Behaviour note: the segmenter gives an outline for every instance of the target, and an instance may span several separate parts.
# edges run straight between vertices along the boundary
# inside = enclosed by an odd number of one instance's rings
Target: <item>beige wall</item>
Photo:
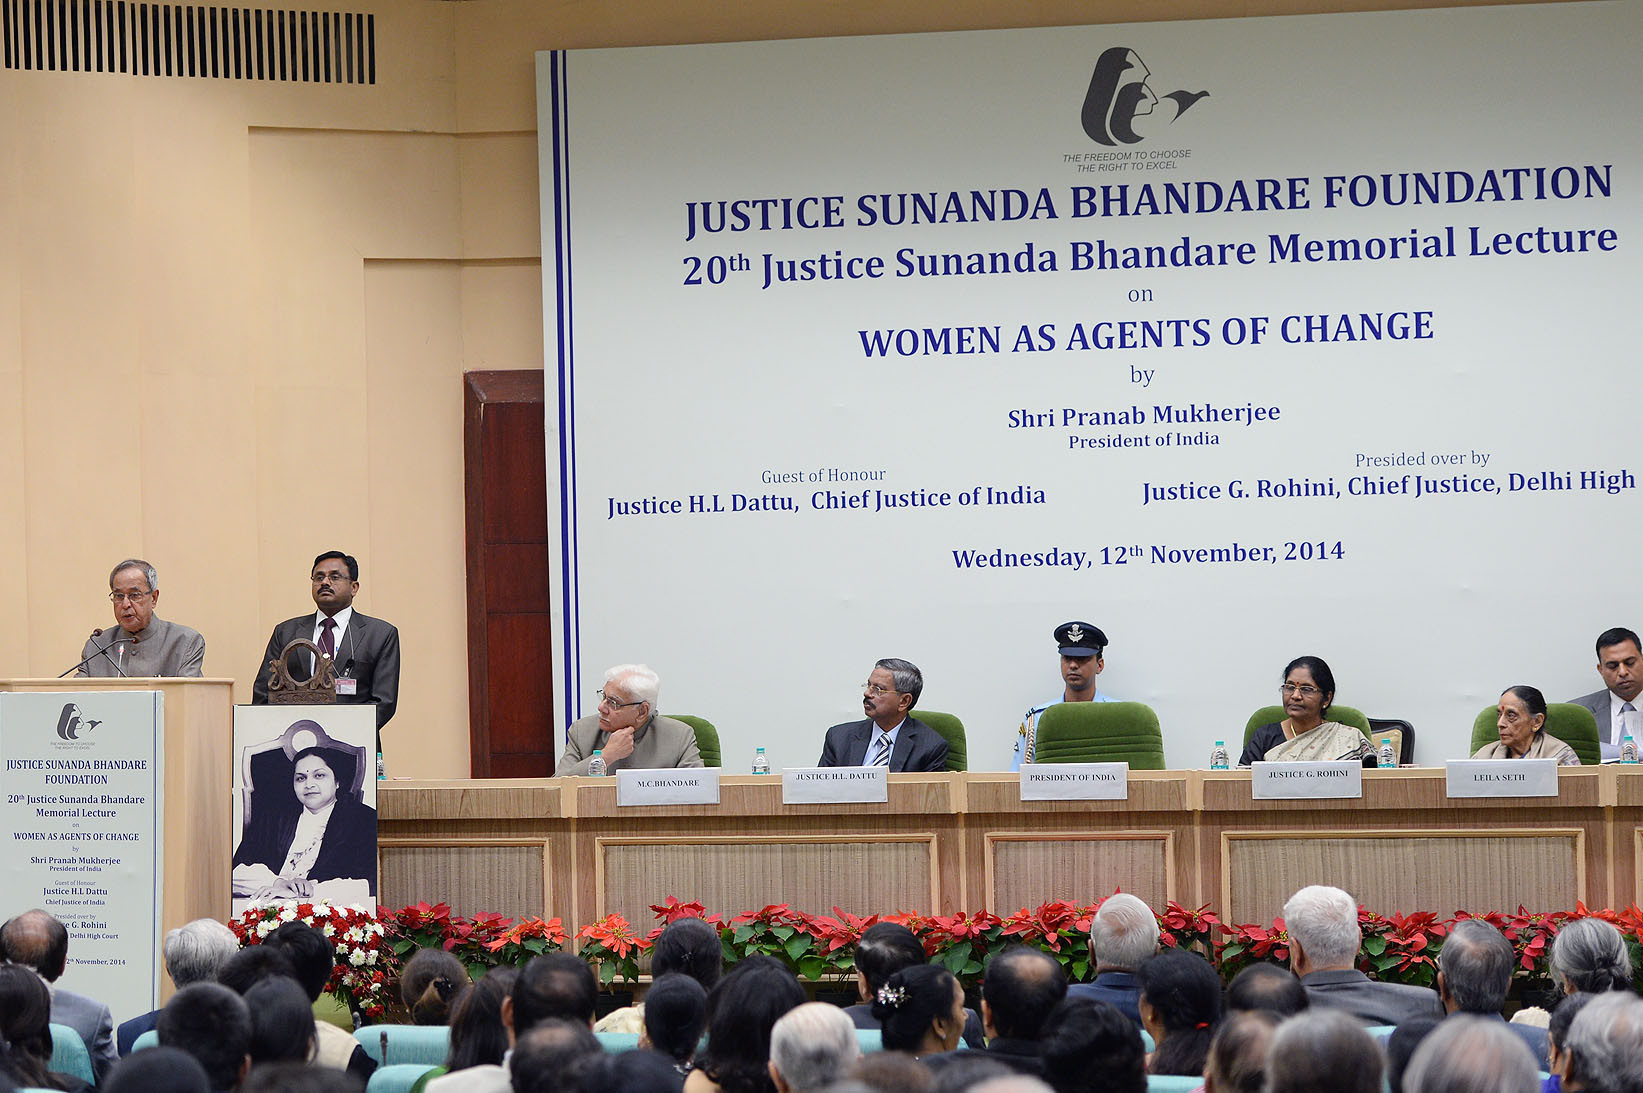
[[[542,367],[533,51],[545,49],[1436,6],[1447,4],[1348,0],[841,0],[783,3],[712,0],[380,0],[315,7],[377,13],[378,84],[355,87],[27,72],[0,72],[0,348],[0,570],[10,577],[0,641],[0,676],[54,675],[73,662],[90,627],[111,624],[104,582],[109,565],[128,554],[149,558],[162,574],[161,614],[197,627],[208,637],[207,674],[237,678],[236,699],[245,701],[271,625],[308,607],[306,573],[314,553],[339,546],[362,559],[361,609],[399,624],[408,670],[386,748],[396,776],[461,777],[468,769],[460,374],[465,370]]]

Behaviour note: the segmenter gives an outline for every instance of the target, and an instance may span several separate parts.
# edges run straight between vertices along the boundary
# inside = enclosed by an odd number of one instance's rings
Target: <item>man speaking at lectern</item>
[[[268,704],[268,665],[291,641],[304,637],[332,656],[337,675],[337,702],[345,704],[374,703],[380,744],[380,730],[395,713],[400,672],[400,649],[397,629],[390,623],[357,612],[350,606],[359,588],[359,566],[356,559],[340,551],[328,551],[315,558],[311,573],[311,593],[318,610],[277,624],[255,678],[252,704]],[[315,670],[313,653],[299,649],[287,661],[293,679],[300,682],[311,678]]]
[[[95,677],[201,677],[206,642],[194,629],[158,618],[154,613],[160,595],[157,573],[148,562],[138,559],[125,559],[114,568],[109,579],[111,600],[117,627],[94,631],[84,648],[77,675]]]

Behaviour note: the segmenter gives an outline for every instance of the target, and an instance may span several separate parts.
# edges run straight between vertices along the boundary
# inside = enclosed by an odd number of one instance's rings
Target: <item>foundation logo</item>
[[[1152,115],[1156,109],[1166,123],[1171,124],[1200,100],[1208,96],[1209,91],[1176,90],[1159,97],[1149,85],[1151,73],[1138,55],[1131,48],[1116,46],[1104,51],[1097,60],[1082,107],[1081,120],[1084,131],[1095,142],[1109,147],[1140,143],[1143,138],[1134,128],[1135,118]]]
[[[63,706],[57,725],[56,732],[60,739],[67,741],[79,741],[80,734],[89,732],[102,721],[85,719],[78,705],[69,702]]]

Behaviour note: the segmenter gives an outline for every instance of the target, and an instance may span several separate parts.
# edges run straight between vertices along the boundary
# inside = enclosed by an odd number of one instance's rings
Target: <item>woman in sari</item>
[[[1497,729],[1500,739],[1479,749],[1471,758],[1480,759],[1553,758],[1560,765],[1580,765],[1580,761],[1569,744],[1543,731],[1548,708],[1542,693],[1537,688],[1517,684],[1503,692],[1498,703]]]
[[[1285,719],[1260,726],[1252,734],[1239,760],[1239,767],[1247,767],[1257,761],[1292,761],[1361,760],[1365,766],[1376,766],[1376,758],[1367,738],[1355,727],[1328,720],[1327,716],[1335,694],[1335,681],[1329,666],[1317,656],[1304,656],[1294,659],[1286,668],[1281,690]]]

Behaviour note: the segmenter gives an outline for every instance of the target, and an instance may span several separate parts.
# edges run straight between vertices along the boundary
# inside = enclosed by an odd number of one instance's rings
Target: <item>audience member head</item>
[[[862,1054],[853,1021],[838,1007],[825,1003],[804,1003],[788,1011],[777,1020],[771,1030],[768,1068],[771,1079],[780,1093],[811,1093],[844,1078]]]
[[[1329,886],[1313,885],[1300,889],[1284,905],[1282,913],[1290,941],[1291,967],[1297,976],[1325,970],[1347,970],[1355,967],[1361,940],[1356,901],[1345,891]]]
[[[603,1052],[579,1058],[568,1070],[559,1084],[546,1084],[539,1078],[534,1088],[538,1090],[551,1090],[555,1093],[678,1093],[682,1080],[670,1060],[654,1052],[640,1049],[611,1054]]]
[[[1235,976],[1225,993],[1226,1010],[1232,1012],[1266,1011],[1281,1017],[1290,1016],[1308,1008],[1309,999],[1305,989],[1296,975],[1288,969],[1269,963],[1257,963],[1245,968]]]
[[[1143,960],[1157,952],[1160,933],[1156,916],[1147,904],[1134,895],[1119,892],[1109,897],[1102,902],[1091,922],[1089,933],[1089,948],[1097,971],[1120,971],[1133,972]]]
[[[278,1062],[307,1063],[313,1055],[316,1033],[312,1002],[296,981],[283,977],[272,977],[253,985],[243,996],[252,1021],[249,1049],[253,1065]]]
[[[272,946],[258,944],[248,946],[231,955],[219,968],[216,982],[242,996],[255,984],[267,978],[277,976],[297,980],[296,970],[287,954]]]
[[[195,1058],[205,1070],[212,1090],[228,1090],[237,1087],[250,1065],[249,1048],[251,1033],[250,1013],[241,996],[223,985],[214,983],[196,983],[175,993],[160,1012],[156,1027],[159,1044],[181,1049]]]
[[[935,1078],[932,1093],[965,1093],[983,1081],[1010,1075],[1016,1071],[998,1058],[981,1051],[965,1051],[946,1056],[939,1056],[925,1062],[933,1072]]]
[[[1109,1003],[1067,996],[1057,1005],[1043,1025],[1040,1038],[1043,1078],[1058,1093],[1146,1093],[1145,1051],[1139,1031],[1133,1021]]]
[[[157,1046],[145,1050],[134,1052],[122,1058],[98,1087],[99,1093],[211,1093],[211,1087],[203,1067],[191,1055],[177,1048]]]
[[[1038,1038],[1044,1022],[1066,994],[1067,985],[1065,973],[1059,961],[1039,950],[1015,944],[990,957],[985,969],[982,993],[983,1017],[988,1038],[999,1037],[1030,1040]]]
[[[1381,1093],[1384,1063],[1379,1047],[1360,1023],[1340,1009],[1319,1007],[1283,1021],[1270,1041],[1264,1088],[1267,1093]]]
[[[595,1016],[597,981],[592,970],[583,959],[568,953],[551,953],[534,957],[521,970],[503,1010],[503,1023],[512,1029],[515,1040],[543,1020],[556,1019],[579,1023],[591,1029]]]
[[[689,1062],[694,1055],[707,1025],[707,993],[698,981],[686,974],[676,972],[664,975],[656,979],[644,999],[644,1031],[640,1038],[640,1046],[649,1048],[667,1056],[680,1064]]]
[[[1563,1087],[1595,1093],[1636,1093],[1643,1088],[1643,1000],[1624,992],[1608,992],[1594,997],[1580,1009],[1570,1025],[1564,1046],[1565,1062]]]
[[[1204,1075],[1206,1093],[1261,1093],[1272,1040],[1279,1025],[1281,1015],[1269,1009],[1256,1008],[1232,1012],[1226,1017],[1211,1040]]]
[[[1568,1033],[1574,1019],[1580,1011],[1595,995],[1583,993],[1574,993],[1566,996],[1551,1014],[1547,1029],[1548,1037],[1548,1064],[1547,1069],[1550,1074],[1558,1074],[1565,1069],[1566,1062]],[[1400,1093],[1396,1088],[1391,1093]]]
[[[498,967],[490,969],[473,988],[462,995],[452,1013],[450,1025],[450,1051],[446,1061],[447,1072],[452,1072],[484,1064],[499,1065],[509,1048],[509,1032],[502,1022],[501,1008],[510,995],[518,974],[515,969]]]
[[[1440,1017],[1419,1017],[1404,1020],[1397,1025],[1385,1043],[1385,1054],[1387,1062],[1387,1081],[1390,1093],[1402,1093],[1404,1076],[1412,1058],[1422,1042],[1440,1023]]]
[[[1503,1010],[1510,983],[1514,959],[1512,946],[1495,927],[1480,919],[1464,919],[1452,927],[1439,955],[1437,987],[1447,1012],[1498,1015]]]
[[[919,964],[894,973],[878,991],[871,1010],[873,1017],[881,1023],[883,1049],[923,1055],[956,1049],[965,1021],[962,987],[951,973],[937,965]]]
[[[563,1088],[565,1075],[584,1059],[602,1054],[602,1048],[587,1022],[548,1018],[520,1032],[509,1059],[508,1068],[514,1093],[558,1093]]]
[[[829,1093],[846,1093],[849,1089],[859,1087],[860,1093],[932,1093],[936,1080],[931,1069],[922,1061],[900,1052],[881,1052],[863,1056],[858,1060],[848,1081],[830,1087]]]
[[[1141,988],[1138,1005],[1146,1029],[1155,1041],[1155,1050],[1148,1070],[1155,1075],[1202,1075],[1209,1046],[1220,1017],[1221,983],[1212,965],[1196,952],[1169,948],[1143,962],[1136,973]]]
[[[407,962],[400,976],[401,997],[416,1025],[448,1025],[453,1007],[472,984],[461,961],[442,948],[421,949]]]
[[[295,970],[297,982],[308,995],[310,1002],[316,1001],[323,992],[335,969],[335,948],[321,931],[301,921],[292,921],[283,924],[270,933],[263,944],[286,955]]]
[[[1618,929],[1609,923],[1598,918],[1582,918],[1564,925],[1552,944],[1550,965],[1554,981],[1567,993],[1601,993],[1611,990],[1630,989],[1632,970],[1625,940]]]
[[[0,968],[0,1035],[10,1047],[0,1058],[7,1065],[0,1067],[15,1084],[24,1087],[49,1087],[55,1084],[46,1077],[53,1050],[50,1031],[51,997],[45,982],[31,968],[18,964],[2,964]]]
[[[862,1001],[871,1003],[879,990],[893,974],[905,968],[926,963],[928,958],[916,935],[906,925],[880,921],[864,930],[856,946],[855,963],[859,993]]]
[[[0,925],[0,950],[5,960],[31,968],[49,982],[55,982],[65,970],[69,940],[67,930],[60,921],[44,910],[34,909],[20,914]]]
[[[215,919],[201,918],[168,931],[161,945],[166,970],[174,985],[178,989],[196,982],[214,981],[221,967],[239,948],[239,940],[230,928]]]
[[[772,1026],[784,1015],[806,1001],[804,991],[788,968],[770,956],[755,955],[738,962],[709,995],[709,1040],[698,1066],[726,1093],[750,1093],[775,1090],[767,1069]]]
[[[362,1082],[351,1073],[330,1068],[290,1062],[261,1065],[253,1068],[240,1087],[240,1093],[362,1093]]]
[[[711,990],[722,976],[723,956],[719,933],[711,924],[700,918],[681,918],[667,925],[656,939],[652,953],[651,973],[656,980],[670,973],[681,973],[694,979],[706,990]]]
[[[1421,1042],[1404,1073],[1402,1087],[1409,1093],[1537,1093],[1542,1088],[1534,1058],[1526,1044],[1503,1021],[1477,1013],[1461,1013],[1440,1022]]]

